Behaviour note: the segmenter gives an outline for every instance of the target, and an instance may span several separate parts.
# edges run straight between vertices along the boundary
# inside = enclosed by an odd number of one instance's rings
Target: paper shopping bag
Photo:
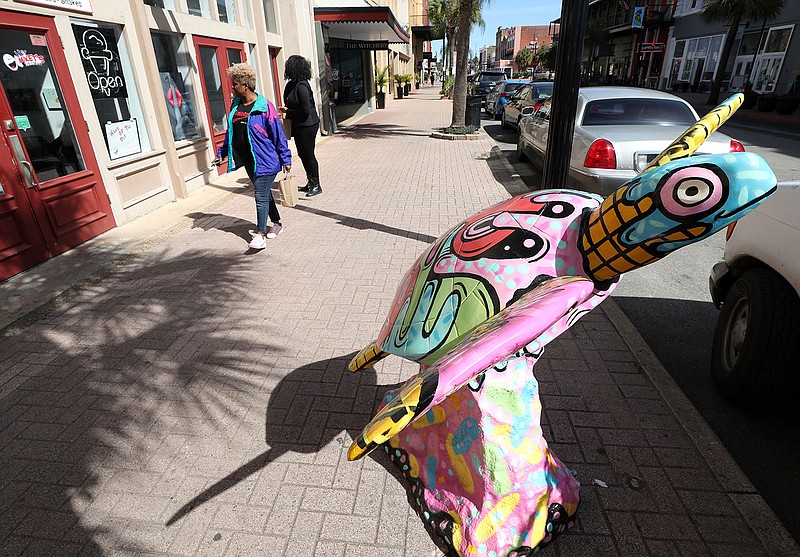
[[[288,207],[293,207],[297,204],[299,197],[298,198],[297,182],[295,176],[288,174],[278,181],[281,205]]]

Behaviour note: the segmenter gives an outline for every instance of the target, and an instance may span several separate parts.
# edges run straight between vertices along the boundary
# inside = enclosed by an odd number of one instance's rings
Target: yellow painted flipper
[[[351,361],[348,365],[348,371],[355,372],[371,366],[379,361],[389,355],[389,354],[380,350],[375,341],[373,341],[359,352]]]
[[[646,172],[669,162],[691,156],[708,137],[735,113],[742,104],[745,96],[739,93],[732,96],[704,116],[688,129],[654,159],[642,173]]]

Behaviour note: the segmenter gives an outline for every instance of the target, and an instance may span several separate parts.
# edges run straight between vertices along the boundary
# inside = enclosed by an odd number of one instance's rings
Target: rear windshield
[[[508,92],[512,92],[517,90],[521,87],[527,83],[507,83],[505,86],[505,91]]]
[[[505,79],[505,74],[501,73],[497,73],[499,74],[481,74],[479,78],[482,81],[500,81]]]
[[[631,99],[608,99],[592,101],[588,103],[584,112],[582,126],[605,125],[669,124],[684,125],[688,126],[695,123],[696,119],[688,107],[680,102],[667,99],[648,99],[635,98]]]
[[[549,98],[552,96],[553,88],[553,83],[541,83],[533,86],[534,98]]]

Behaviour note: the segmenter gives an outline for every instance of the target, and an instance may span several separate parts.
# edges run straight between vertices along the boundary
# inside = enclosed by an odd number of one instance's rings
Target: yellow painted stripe
[[[475,531],[475,539],[479,542],[483,542],[494,536],[497,531],[513,512],[520,500],[520,494],[515,492],[508,495],[499,501],[486,515],[480,522]]]
[[[689,128],[651,162],[642,174],[666,163],[692,155],[705,140],[709,136],[734,114],[743,103],[744,95],[740,93],[731,97],[711,111]]]

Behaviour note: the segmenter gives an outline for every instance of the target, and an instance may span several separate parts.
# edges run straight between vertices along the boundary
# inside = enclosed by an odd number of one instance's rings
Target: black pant
[[[317,133],[319,129],[319,123],[309,126],[293,126],[292,131],[297,151],[302,163],[308,179],[310,183],[319,184],[319,166],[314,152]]]

